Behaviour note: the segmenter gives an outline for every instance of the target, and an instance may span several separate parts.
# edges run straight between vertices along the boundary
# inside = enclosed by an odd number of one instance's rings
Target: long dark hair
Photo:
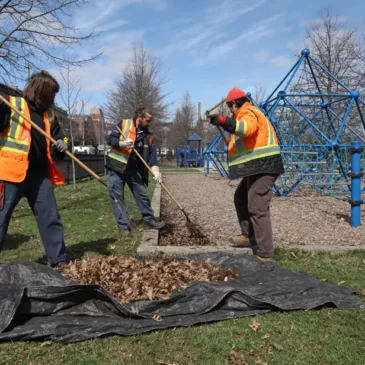
[[[43,70],[38,73],[33,74],[29,79],[24,91],[24,96],[27,101],[37,105],[42,106],[47,109],[51,108],[54,102],[54,96],[59,92],[60,88],[59,84],[56,79],[52,76],[46,71]]]

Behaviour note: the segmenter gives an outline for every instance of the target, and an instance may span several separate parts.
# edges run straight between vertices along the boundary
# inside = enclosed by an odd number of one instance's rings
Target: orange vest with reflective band
[[[228,147],[228,165],[233,166],[261,158],[280,154],[280,149],[276,133],[270,122],[262,112],[258,108],[247,102],[235,113],[234,119],[236,120],[236,130],[231,136]]]
[[[0,180],[19,183],[25,179],[29,165],[28,155],[31,143],[31,125],[19,115],[12,110],[9,122],[9,124],[0,135]],[[47,155],[48,160],[47,165],[48,176],[53,185],[60,185],[64,184],[64,178],[51,156],[50,146],[50,142],[46,137]],[[10,96],[10,103],[25,115],[30,120],[30,114],[28,106],[24,98]],[[51,132],[51,124],[54,120],[55,114],[50,110],[44,113],[43,118],[45,125],[45,131],[49,136]]]
[[[127,164],[129,157],[134,149],[122,149],[119,147],[112,146],[110,153],[108,155],[109,157],[118,161],[124,164]],[[135,143],[136,139],[136,127],[132,119],[123,119],[121,122],[121,129],[126,139],[130,139],[134,141]],[[124,137],[120,133],[120,140],[123,141]]]

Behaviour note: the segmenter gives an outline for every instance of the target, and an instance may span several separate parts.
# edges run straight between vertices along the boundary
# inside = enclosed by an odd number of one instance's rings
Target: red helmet
[[[246,97],[246,93],[238,88],[236,87],[232,89],[231,89],[228,94],[225,101],[228,103],[241,98]]]

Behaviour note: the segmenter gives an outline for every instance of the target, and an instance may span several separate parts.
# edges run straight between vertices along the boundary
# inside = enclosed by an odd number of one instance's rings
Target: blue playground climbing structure
[[[309,186],[323,193],[345,200],[349,200],[351,195],[351,162],[352,142],[359,146],[359,151],[361,155],[360,170],[362,174],[364,167],[364,154],[362,150],[365,146],[365,103],[357,90],[351,90],[310,55],[309,49],[304,49],[297,61],[270,95],[259,106],[271,122],[276,130],[280,144],[286,172],[277,181],[274,190],[277,195],[284,197],[291,193],[298,187]],[[221,176],[228,177],[226,164],[217,162],[217,157],[225,153],[221,137],[218,132],[213,141],[209,143],[203,154],[213,165]],[[363,183],[360,187],[362,193],[365,193],[365,186]],[[209,173],[209,164],[206,164],[206,173]]]

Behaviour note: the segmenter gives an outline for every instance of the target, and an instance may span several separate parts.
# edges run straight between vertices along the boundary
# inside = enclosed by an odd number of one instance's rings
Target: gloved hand
[[[154,180],[155,180],[160,183],[162,183],[162,175],[159,171],[159,167],[157,166],[153,166],[152,169],[153,176]]]
[[[213,116],[208,116],[209,119],[211,124],[217,126],[223,126],[225,123],[227,119],[227,118],[222,115],[211,115]]]
[[[119,144],[120,148],[125,149],[129,149],[134,147],[134,141],[131,139],[125,139],[127,140],[123,140],[119,141]]]
[[[68,145],[61,139],[58,139],[55,144],[55,146],[58,151],[63,153],[64,152],[68,149]]]

